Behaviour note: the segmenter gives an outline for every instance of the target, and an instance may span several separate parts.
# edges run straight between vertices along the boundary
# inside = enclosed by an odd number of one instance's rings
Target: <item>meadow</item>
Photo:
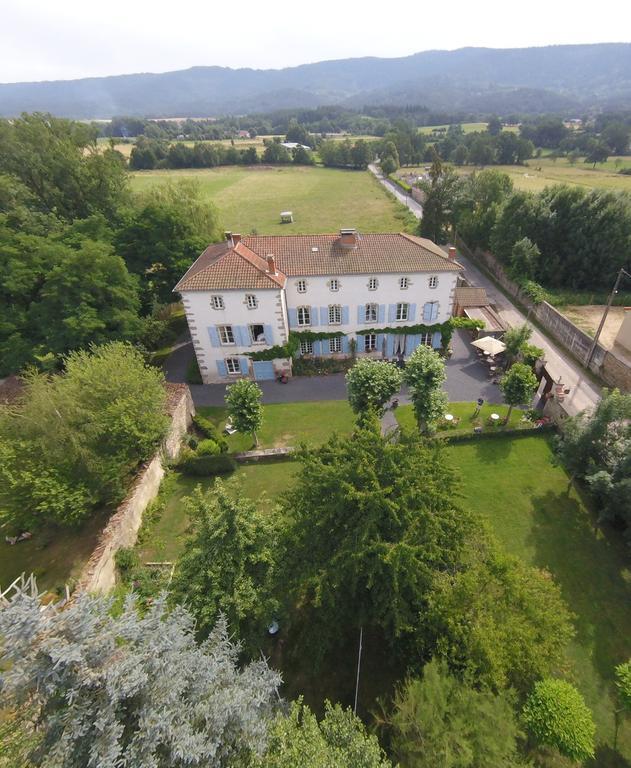
[[[199,182],[204,196],[218,207],[223,227],[244,234],[290,234],[335,232],[344,227],[354,227],[363,232],[415,231],[416,221],[403,205],[391,198],[368,171],[357,171],[305,166],[228,166],[212,169],[195,169],[135,172],[132,176],[132,190],[142,191],[168,180],[194,179]],[[293,224],[281,224],[279,213],[287,210],[293,211]]]
[[[469,122],[467,123],[461,123],[460,126],[465,134],[477,132],[484,132],[487,128],[487,122]],[[449,126],[447,123],[442,125],[425,126],[419,127],[419,132],[423,134],[430,135],[436,130],[448,130]],[[518,133],[518,126],[505,126],[503,130]]]

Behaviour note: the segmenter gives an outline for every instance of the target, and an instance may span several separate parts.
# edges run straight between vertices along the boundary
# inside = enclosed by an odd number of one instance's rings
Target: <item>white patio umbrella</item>
[[[472,344],[490,355],[495,355],[505,350],[506,345],[500,340],[490,336],[487,336],[472,342]]]

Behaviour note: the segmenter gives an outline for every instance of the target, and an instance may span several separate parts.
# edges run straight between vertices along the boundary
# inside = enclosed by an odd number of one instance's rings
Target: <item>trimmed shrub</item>
[[[131,580],[135,571],[139,565],[139,559],[136,550],[132,548],[120,548],[115,554],[115,564],[123,583],[129,583]]]
[[[221,452],[218,443],[214,440],[208,438],[199,442],[196,451],[196,456],[213,456],[217,455]]]
[[[202,416],[197,415],[193,417],[193,422],[196,428],[204,437],[214,441],[219,447],[221,452],[227,452],[228,448],[228,444],[218,428],[208,419]]]
[[[224,453],[214,456],[194,456],[188,457],[178,464],[177,469],[184,474],[195,476],[213,476],[223,474],[228,474],[234,472],[237,466],[236,461],[226,454]]]

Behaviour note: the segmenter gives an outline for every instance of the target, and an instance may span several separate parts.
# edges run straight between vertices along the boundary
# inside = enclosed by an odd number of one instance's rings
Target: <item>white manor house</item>
[[[291,374],[291,360],[285,355],[270,360],[251,353],[286,345],[291,331],[300,332],[300,355],[348,357],[354,341],[356,355],[388,359],[406,357],[420,344],[441,347],[440,324],[452,317],[456,284],[462,268],[455,260],[455,248],[448,254],[430,240],[402,233],[359,234],[355,229],[343,229],[339,234],[242,237],[228,232],[224,242],[208,246],[173,289],[181,294],[202,378],[205,383],[227,382],[239,376],[263,380]],[[409,334],[386,332],[394,327],[411,329]],[[437,326],[418,334],[418,326]]]

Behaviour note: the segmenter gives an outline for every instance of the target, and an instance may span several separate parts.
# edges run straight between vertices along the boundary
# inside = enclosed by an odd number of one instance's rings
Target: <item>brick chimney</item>
[[[241,234],[235,233],[231,233],[231,238],[233,246],[235,246],[240,242],[242,237]]]
[[[454,261],[456,260],[457,255],[457,251],[455,247],[454,246],[450,246],[448,250],[448,256],[449,260]]]
[[[273,254],[269,254],[267,255],[268,273],[276,275],[277,273],[275,263],[275,259]]]
[[[347,248],[356,248],[358,241],[358,234],[356,229],[352,228],[340,229],[340,243],[342,247]]]

